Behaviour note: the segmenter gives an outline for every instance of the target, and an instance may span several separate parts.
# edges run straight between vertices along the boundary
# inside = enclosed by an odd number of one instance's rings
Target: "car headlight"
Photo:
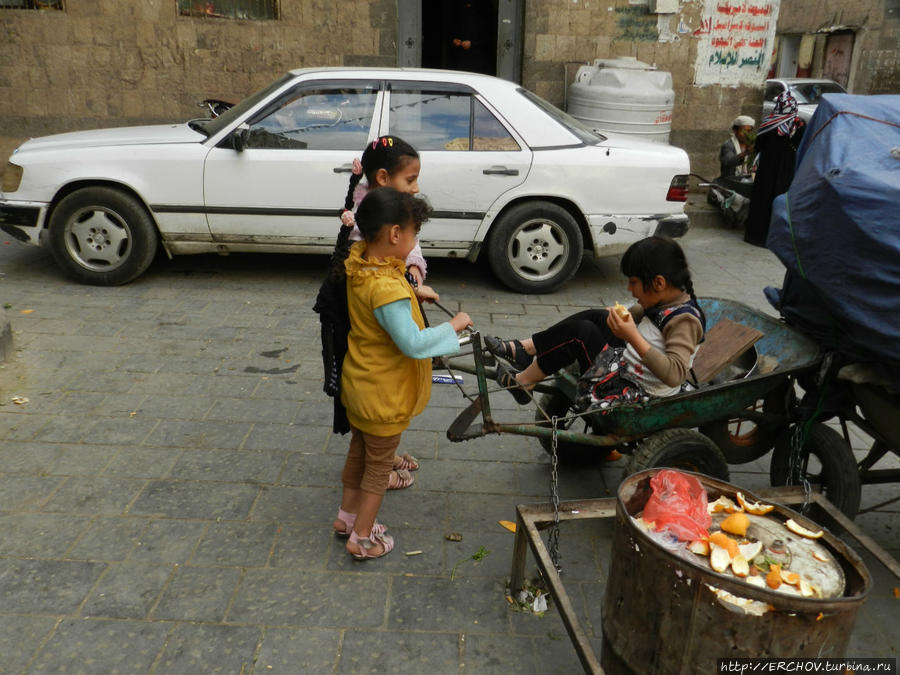
[[[0,186],[0,191],[5,192],[13,192],[17,191],[21,182],[24,170],[21,166],[16,165],[11,162],[8,162],[3,172],[2,181],[2,186]]]

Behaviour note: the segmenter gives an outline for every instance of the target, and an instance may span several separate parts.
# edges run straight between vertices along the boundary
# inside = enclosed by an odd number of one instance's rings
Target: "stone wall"
[[[843,27],[851,28],[855,33],[851,76],[848,89],[853,93],[868,94],[900,94],[900,0],[858,0],[852,3],[835,3],[830,0],[807,0],[803,2],[783,2],[779,22],[779,33],[816,33],[816,39],[813,66],[813,76],[821,75],[821,66],[824,60],[825,43],[828,31]]]
[[[0,147],[2,158],[27,137],[86,128],[177,121],[204,114],[196,104],[207,96],[236,100],[262,87],[290,68],[321,65],[394,66],[397,58],[398,0],[279,0],[280,18],[272,22],[178,16],[176,0],[142,0],[130,4],[115,0],[66,0],[66,10],[0,10]],[[681,0],[675,14],[651,15],[647,0],[522,0],[525,4],[523,84],[561,107],[566,99],[566,71],[571,80],[578,65],[599,58],[631,56],[672,73],[675,96],[670,142],[688,150],[694,172],[710,178],[718,174],[717,151],[734,116],[745,113],[759,120],[761,109],[761,86],[768,73],[768,60],[752,71],[752,82],[696,85],[698,55],[702,39],[704,10],[711,0]],[[897,93],[900,89],[900,0],[860,0],[836,5],[832,0],[724,0],[713,4],[778,8],[777,33],[814,33],[840,24],[857,27],[850,89],[856,93]],[[820,75],[826,34],[817,33],[813,75]]]
[[[557,105],[563,106],[566,98],[566,71],[571,82],[578,65],[598,58],[633,57],[672,73],[675,96],[670,143],[688,150],[693,172],[712,179],[718,174],[717,148],[727,137],[731,121],[741,113],[760,121],[763,83],[769,71],[773,54],[753,73],[753,82],[697,85],[697,68],[705,1],[701,0],[680,0],[676,14],[651,15],[648,4],[639,0],[529,0],[526,4],[523,83]],[[854,94],[900,93],[900,0],[858,0],[853,3],[836,3],[830,0],[756,0],[749,2],[723,0],[715,6],[752,6],[763,11],[767,6],[777,12],[776,33],[816,34],[812,76],[822,76],[826,31],[842,25],[854,29],[856,35],[849,88]]]
[[[179,16],[176,0],[67,0],[65,10],[0,10],[0,134],[0,155],[4,158],[27,137],[87,128],[178,121],[205,114],[196,105],[206,97],[238,100],[263,87],[288,69],[307,66],[340,65],[395,65],[397,12],[395,0],[279,0],[281,17],[274,22]]]

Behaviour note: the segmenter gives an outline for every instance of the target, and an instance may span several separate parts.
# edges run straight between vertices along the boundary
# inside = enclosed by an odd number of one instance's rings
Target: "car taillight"
[[[675,175],[672,180],[669,187],[666,198],[667,201],[675,201],[686,202],[687,199],[689,175]]]

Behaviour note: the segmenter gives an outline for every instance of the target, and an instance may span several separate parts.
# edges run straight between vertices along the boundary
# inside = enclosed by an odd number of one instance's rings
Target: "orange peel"
[[[733,558],[732,557],[731,564],[732,572],[739,577],[747,577],[750,571],[749,564],[746,558],[740,553]]]
[[[719,526],[723,531],[740,536],[745,536],[750,526],[750,521],[746,514],[742,512],[735,512],[730,515],[721,522]]]
[[[715,532],[709,536],[709,542],[710,546],[715,545],[727,551],[729,558],[733,558],[740,553],[737,542],[729,537],[723,532]]]
[[[696,540],[689,543],[687,547],[690,551],[698,555],[708,556],[710,553],[710,547],[707,541],[703,540]]]
[[[726,572],[731,561],[731,558],[727,550],[715,544],[710,544],[710,565],[713,570],[720,573]]]
[[[798,586],[800,584],[801,578],[798,573],[787,570],[780,570],[780,575],[783,582],[794,586]]]
[[[724,510],[727,513],[734,513],[739,511],[742,509],[726,496],[722,495],[716,500],[708,504],[708,514],[716,513]]]
[[[788,519],[785,523],[785,527],[790,531],[800,536],[813,539],[817,539],[823,536],[823,530],[813,531],[801,526],[792,519]]]
[[[780,565],[772,564],[769,572],[766,577],[766,584],[770,587],[768,588],[776,589],[780,587],[782,583]]]
[[[750,502],[746,500],[741,492],[737,492],[736,495],[737,500],[743,510],[754,515],[764,515],[775,509],[774,505],[768,504],[763,504],[759,502]]]
[[[739,551],[748,561],[752,561],[762,550],[763,547],[761,542],[757,541],[755,542],[751,542],[739,544]]]

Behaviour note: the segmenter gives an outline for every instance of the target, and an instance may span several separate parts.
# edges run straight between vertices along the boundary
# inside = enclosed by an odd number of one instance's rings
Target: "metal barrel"
[[[789,657],[844,657],[857,613],[870,589],[871,576],[859,556],[827,530],[819,541],[840,565],[846,582],[842,596],[827,599],[797,597],[750,585],[735,577],[729,578],[679,556],[658,543],[632,521],[643,509],[652,491],[650,480],[660,469],[649,469],[626,478],[618,488],[615,529],[608,579],[602,609],[603,642],[600,660],[605,673],[666,674],[691,675],[716,672],[719,658]],[[711,587],[768,604],[768,610],[759,616],[744,613],[719,601]],[[723,494],[734,500],[737,491],[756,501],[750,492],[700,474],[692,474],[701,481],[711,502]],[[809,520],[787,508],[776,504],[774,514],[801,522]]]

